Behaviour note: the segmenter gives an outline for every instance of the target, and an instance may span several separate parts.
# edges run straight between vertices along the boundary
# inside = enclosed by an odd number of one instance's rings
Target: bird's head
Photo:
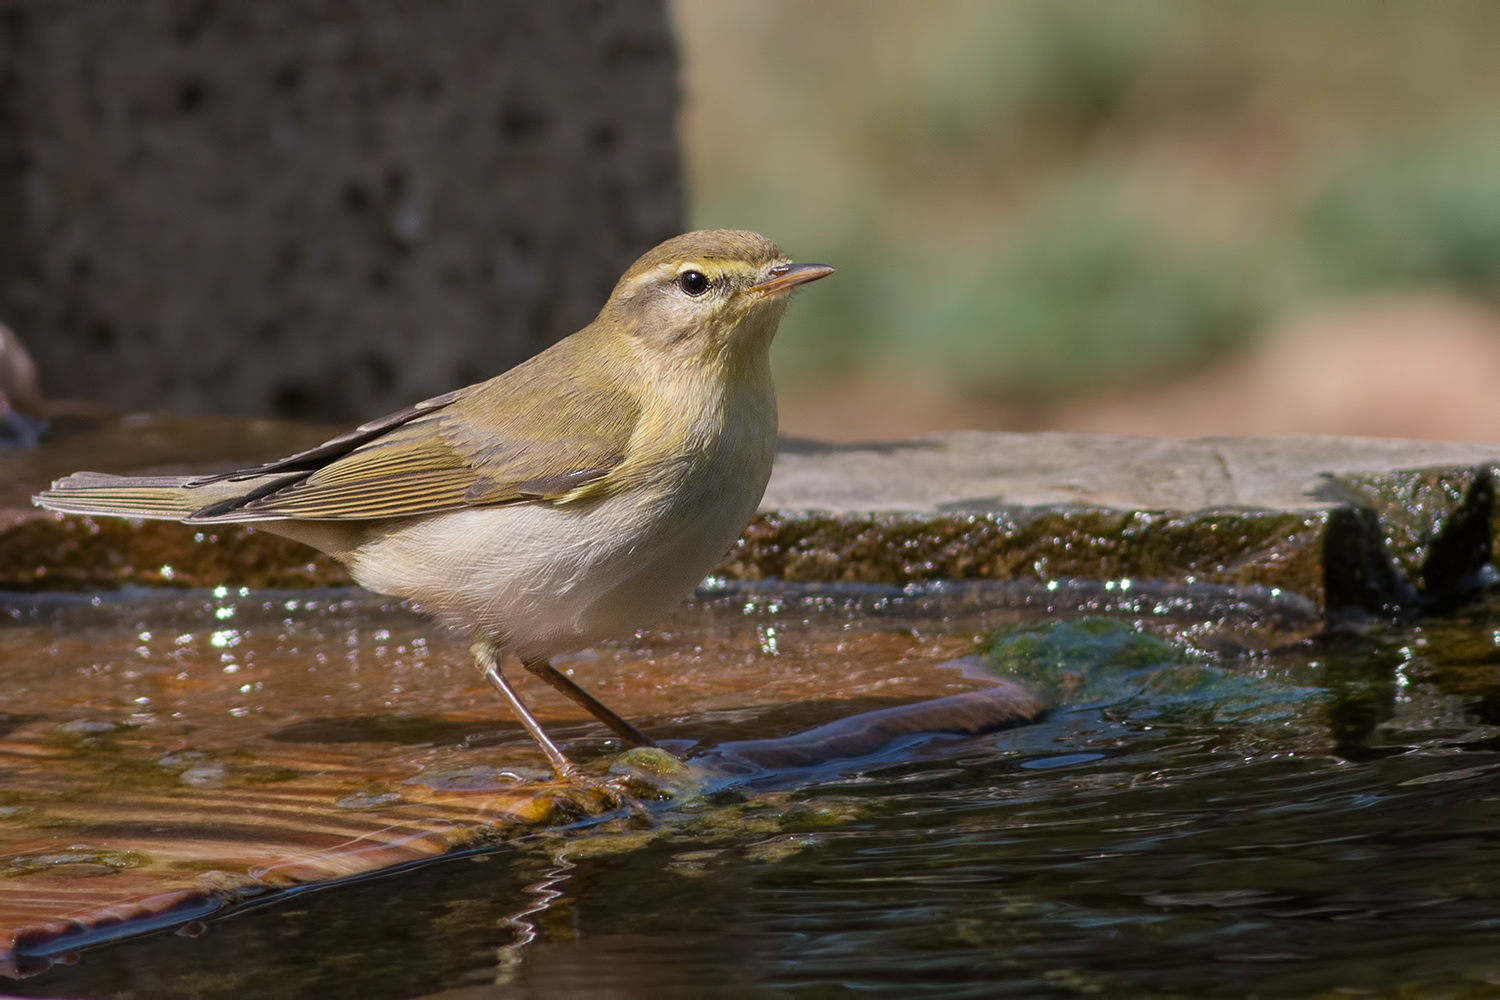
[[[833,273],[834,268],[820,264],[796,264],[785,257],[773,242],[751,231],[707,230],[688,233],[663,242],[637,260],[618,282],[599,319],[614,335],[627,337],[651,354],[679,361],[716,361],[723,363],[769,347],[793,288]]]

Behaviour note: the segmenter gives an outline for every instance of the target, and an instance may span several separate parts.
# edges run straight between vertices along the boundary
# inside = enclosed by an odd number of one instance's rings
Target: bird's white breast
[[[651,623],[686,597],[728,550],[753,515],[769,479],[776,433],[774,394],[767,405],[729,407],[730,419],[716,423],[705,441],[681,462],[665,466],[643,483],[601,498],[557,505],[529,504],[465,509],[392,523],[351,553],[347,563],[356,579],[366,588],[411,599],[439,617],[499,642],[522,657],[546,657],[585,647],[605,638],[622,636]]]

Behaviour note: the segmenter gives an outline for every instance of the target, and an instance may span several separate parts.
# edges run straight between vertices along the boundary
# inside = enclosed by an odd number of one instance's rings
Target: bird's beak
[[[748,291],[765,295],[783,293],[803,284],[823,278],[833,273],[835,269],[828,265],[812,263],[778,265],[771,269],[770,276],[765,280],[749,288]]]

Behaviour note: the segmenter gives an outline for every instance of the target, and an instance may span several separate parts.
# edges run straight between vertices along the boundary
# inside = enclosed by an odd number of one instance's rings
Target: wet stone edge
[[[1244,510],[1194,512],[1122,511],[1082,507],[1055,507],[965,513],[836,515],[813,512],[774,512],[757,516],[717,570],[729,579],[782,579],[795,582],[849,582],[902,585],[940,579],[1047,580],[1154,580],[1177,583],[1256,584],[1296,592],[1322,604],[1320,556],[1327,515],[1321,511],[1291,512]]]
[[[900,585],[940,579],[1147,579],[1171,582],[1238,583],[1280,587],[1320,601],[1322,592],[1319,554],[1326,521],[1324,512],[1229,511],[1182,513],[1058,508],[974,513],[837,515],[814,512],[772,512],[758,515],[713,574],[728,579],[866,583]],[[42,515],[0,531],[0,589],[15,591],[79,591],[136,586],[285,588],[346,585],[352,582],[340,565],[305,546],[240,525],[205,533],[175,523]]]
[[[1491,582],[1496,519],[1494,469],[1483,466],[1328,476],[1305,509],[1121,510],[1082,506],[968,505],[935,513],[779,511],[759,513],[713,574],[724,579],[905,585],[935,580],[1148,580],[1179,583],[1260,585],[1299,594],[1330,613],[1351,609],[1381,614],[1451,605]],[[35,514],[0,528],[0,591],[88,591],[130,586],[291,588],[347,585],[352,582],[342,566],[305,546],[239,525],[206,532],[173,523]]]

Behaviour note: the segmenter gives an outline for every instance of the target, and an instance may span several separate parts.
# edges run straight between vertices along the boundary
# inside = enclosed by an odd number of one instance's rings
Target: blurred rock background
[[[961,427],[1102,430],[1178,435],[1315,432],[1500,441],[1500,59],[1500,6],[1468,3],[1205,4],[1128,0],[1106,4],[1048,0],[819,1],[673,0],[685,69],[685,139],[693,225],[742,225],[770,233],[799,257],[835,263],[840,273],[793,308],[775,347],[786,432],[838,439],[866,439]]]
[[[251,5],[210,0],[4,0],[0,13],[0,310],[35,356],[45,394],[121,409],[347,420],[373,416],[500,371],[589,321],[621,270],[642,250],[688,225],[758,228],[800,258],[835,263],[840,275],[800,298],[774,348],[786,432],[835,439],[889,438],[948,428],[1053,428],[1169,434],[1338,433],[1500,441],[1500,61],[1500,6],[1447,0],[1418,4],[1206,4],[1175,0],[816,0],[568,0],[542,5],[510,0],[279,0]]]
[[[8,0],[0,6],[0,316],[20,334],[36,360],[45,394],[136,410],[350,420],[372,417],[501,371],[588,322],[628,262],[683,226],[675,50],[662,0],[565,0],[540,4],[511,0]]]

